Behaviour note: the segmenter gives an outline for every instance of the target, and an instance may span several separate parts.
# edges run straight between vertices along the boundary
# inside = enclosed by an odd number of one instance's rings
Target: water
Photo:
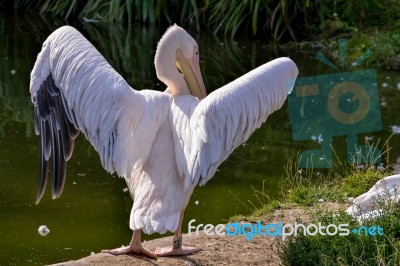
[[[128,221],[132,202],[129,194],[124,192],[125,180],[110,175],[101,167],[98,155],[81,134],[77,140],[73,157],[68,163],[66,184],[61,199],[51,200],[49,188],[39,206],[34,204],[36,193],[39,167],[38,150],[38,140],[33,127],[33,110],[29,95],[29,75],[42,43],[51,32],[65,23],[33,17],[13,17],[2,14],[0,20],[0,223],[0,264],[45,264],[80,258],[105,248],[113,248],[129,243],[131,236]],[[220,168],[212,180],[204,187],[195,189],[185,213],[184,226],[190,219],[196,219],[196,223],[222,223],[235,214],[248,214],[252,211],[250,201],[257,205],[254,189],[261,191],[265,182],[265,193],[272,198],[279,197],[280,184],[285,181],[285,167],[289,158],[295,159],[299,152],[316,144],[311,141],[294,142],[291,137],[289,112],[287,102],[281,110],[273,114],[245,145],[238,148]],[[298,65],[302,76],[333,72],[329,68],[312,59],[316,51],[305,54],[297,54],[295,50],[272,49],[267,47],[265,41],[254,41],[247,39],[226,39],[213,36],[205,32],[201,33],[190,32],[198,42],[201,55],[201,68],[206,86],[209,91],[216,89],[267,61],[280,56],[290,56]],[[164,85],[156,79],[153,61],[156,44],[165,29],[135,27],[128,29],[115,25],[85,24],[77,23],[76,27],[94,44],[110,63],[134,88],[163,90]],[[378,70],[378,82],[381,102],[386,104],[381,107],[383,131],[366,135],[385,140],[391,135],[391,125],[400,125],[400,92],[397,88],[400,79],[395,71]],[[395,135],[389,140],[392,149],[390,161],[394,162],[399,155],[399,137]],[[345,137],[335,139],[333,145],[340,155],[345,149]],[[47,225],[51,232],[45,238],[37,232],[40,225]],[[159,236],[153,235],[147,239]]]

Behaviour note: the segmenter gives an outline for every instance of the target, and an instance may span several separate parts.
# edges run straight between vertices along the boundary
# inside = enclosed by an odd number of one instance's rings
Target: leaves
[[[194,25],[197,30],[203,29],[209,29],[215,34],[222,34],[233,37],[239,31],[246,34],[257,35],[261,33],[269,33],[275,41],[280,41],[285,36],[295,40],[300,36],[311,36],[317,29],[319,33],[330,30],[327,25],[335,16],[349,26],[356,26],[368,18],[372,24],[379,23],[387,25],[392,24],[398,17],[400,6],[400,2],[390,5],[377,0],[339,0],[335,1],[323,0],[231,0],[228,5],[226,1],[218,0],[205,0],[201,1],[191,0],[107,0],[39,0],[35,1],[23,0],[16,0],[13,5],[18,9],[45,14],[51,14],[67,19],[74,17],[93,19],[112,22],[127,23],[131,24],[135,22],[160,25],[176,23],[182,26]]]

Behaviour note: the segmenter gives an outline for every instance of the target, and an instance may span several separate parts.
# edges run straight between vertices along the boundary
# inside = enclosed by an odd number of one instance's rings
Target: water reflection
[[[162,90],[163,86],[156,80],[154,66],[154,58],[156,46],[160,33],[155,31],[154,27],[136,27],[126,29],[120,25],[110,24],[84,24],[83,29],[87,37],[95,46],[113,67],[125,78],[130,85],[136,89],[155,89]]]
[[[106,173],[101,166],[98,155],[82,136],[78,138],[73,156],[68,165],[66,185],[62,197],[53,201],[49,192],[38,206],[34,205],[38,174],[38,141],[33,128],[33,111],[28,90],[30,72],[43,42],[52,31],[65,22],[34,17],[14,17],[1,14],[0,20],[0,181],[2,185],[0,191],[0,231],[2,235],[0,242],[0,264],[39,264],[52,263],[81,257],[105,248],[112,248],[129,242],[131,233],[127,225],[132,202],[128,193],[124,192],[126,182]],[[187,209],[184,224],[195,218],[197,223],[220,223],[234,214],[245,214],[251,212],[239,202],[256,201],[252,188],[261,190],[265,179],[266,194],[277,198],[287,158],[295,158],[298,152],[316,146],[315,141],[295,142],[291,140],[290,123],[287,104],[280,111],[272,115],[261,129],[257,131],[246,144],[238,148],[220,168],[215,177],[204,187],[195,190]],[[205,32],[189,31],[199,43],[204,81],[209,92],[223,85],[271,59],[281,56],[291,56],[298,65],[302,76],[317,75],[327,71],[321,64],[311,63],[314,54],[296,54],[292,51],[285,51],[276,46],[274,50],[264,42],[245,39],[232,39],[213,36]],[[156,79],[153,60],[157,42],[165,29],[134,27],[126,29],[117,25],[105,24],[75,23],[76,27],[88,38],[118,72],[136,89],[151,89],[164,90],[164,85]],[[389,125],[400,125],[399,111],[400,93],[396,87],[399,80],[396,72],[379,71],[378,84],[388,83],[384,89],[379,88],[380,99],[386,103],[381,109],[384,130],[375,135],[375,139],[380,138],[386,139],[391,133]],[[39,235],[37,229],[44,224],[52,231],[45,237]],[[393,147],[399,147],[399,138],[395,136],[390,140]],[[344,150],[346,146],[339,143],[338,148]]]

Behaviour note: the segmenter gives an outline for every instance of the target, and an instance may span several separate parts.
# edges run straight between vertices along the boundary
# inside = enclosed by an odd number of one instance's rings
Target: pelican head
[[[207,96],[199,65],[199,52],[197,42],[183,29],[175,24],[168,28],[158,44],[155,57],[155,65],[157,77],[167,86],[166,92],[175,95],[191,94],[201,100]]]

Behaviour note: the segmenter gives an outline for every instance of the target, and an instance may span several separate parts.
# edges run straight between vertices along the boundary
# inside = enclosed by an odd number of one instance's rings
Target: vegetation
[[[350,230],[363,226],[367,227],[379,225],[383,230],[383,235],[368,236],[363,230],[359,235],[351,232],[346,236],[337,235],[328,237],[317,234],[313,236],[300,234],[296,236],[292,236],[280,246],[280,251],[279,255],[282,261],[283,265],[400,265],[400,202],[388,205],[382,201],[375,203],[384,215],[365,221],[361,224],[355,219],[342,210],[338,214],[328,210],[313,212],[311,218],[311,223],[318,224],[320,221],[322,225],[333,224],[348,224]],[[287,194],[285,200],[287,201],[309,206],[316,203],[318,197],[324,197],[325,199],[343,201],[348,196],[357,196],[366,191],[378,180],[384,176],[388,175],[388,172],[365,168],[361,170],[355,169],[346,176],[340,179],[329,186],[324,185],[319,187],[313,186],[309,186],[302,184],[295,187]],[[317,193],[312,193],[315,189]]]
[[[370,64],[396,69],[400,69],[400,1],[388,0],[272,0],[232,0],[228,1],[218,0],[176,0],[172,1],[162,0],[78,0],[18,0],[14,1],[0,1],[0,10],[13,11],[20,13],[40,14],[47,17],[51,15],[69,21],[78,19],[82,21],[93,22],[99,21],[114,22],[125,25],[131,25],[135,23],[146,25],[155,25],[162,27],[176,23],[185,27],[195,27],[199,30],[206,30],[218,35],[232,37],[238,34],[269,39],[276,41],[312,41],[307,45],[292,43],[298,49],[306,49],[318,47],[332,58],[337,55],[335,47],[337,43],[337,37],[349,39],[348,61],[354,62],[365,50],[370,50],[372,55],[366,62]]]
[[[400,265],[400,204],[398,203],[389,208],[385,215],[371,220],[364,221],[362,225],[367,227],[379,225],[383,230],[383,235],[369,235],[362,229],[359,235],[351,232],[346,236],[342,236],[336,235],[327,237],[318,234],[314,236],[299,234],[295,237],[290,237],[285,244],[281,246],[280,255],[283,265],[383,265]],[[343,211],[337,214],[327,211],[315,214],[312,223],[331,224],[349,224],[348,229],[359,228],[361,224]]]
[[[267,194],[262,191],[253,190],[256,200],[252,201],[250,200],[246,203],[242,202],[248,209],[253,209],[253,214],[246,216],[237,216],[231,217],[231,221],[238,220],[242,220],[254,222],[258,221],[261,217],[267,216],[277,209],[290,208],[295,206],[305,208],[314,206],[319,202],[347,202],[349,198],[358,196],[367,191],[379,180],[386,176],[390,175],[389,168],[382,168],[376,169],[370,165],[364,165],[354,164],[348,166],[339,162],[331,169],[324,174],[313,169],[301,169],[297,168],[297,164],[289,161],[286,171],[289,178],[285,177],[285,181],[281,191],[281,198],[271,200]]]
[[[319,201],[317,200],[340,202],[346,202],[351,197],[355,197],[367,191],[379,180],[385,176],[389,175],[389,172],[370,168],[368,165],[362,167],[355,165],[350,167],[341,169],[336,166],[326,175],[310,170],[298,170],[290,180],[283,191],[288,191],[284,195],[284,201],[288,203],[293,203],[302,206],[310,206]]]
[[[324,173],[311,169],[299,169],[295,163],[289,162],[286,169],[289,180],[282,189],[282,198],[278,200],[270,200],[263,191],[255,191],[256,202],[249,201],[250,205],[255,209],[252,215],[231,217],[231,220],[244,220],[255,222],[269,216],[274,210],[295,208],[307,208],[311,214],[311,223],[318,224],[320,221],[322,225],[335,224],[347,224],[351,234],[344,236],[337,235],[329,237],[317,234],[312,236],[300,234],[289,237],[286,241],[282,241],[279,248],[279,255],[283,265],[400,265],[400,202],[387,204],[382,200],[377,202],[378,208],[385,214],[363,222],[362,225],[366,227],[379,225],[383,230],[383,235],[367,235],[363,230],[359,235],[350,231],[354,228],[359,228],[362,224],[342,210],[338,213],[317,207],[323,202],[350,202],[351,197],[355,197],[369,190],[377,181],[386,176],[390,175],[389,167],[356,164],[348,165],[337,162],[332,169]],[[388,158],[388,147],[383,153]],[[296,221],[302,223],[301,219]]]
[[[386,158],[385,162],[386,168],[382,162],[378,165],[372,164],[360,164],[356,161],[363,161],[364,157],[357,158],[355,163],[351,164],[341,161],[338,154],[334,152],[335,159],[332,168],[325,171],[317,171],[320,169],[306,168],[301,169],[295,161],[289,160],[285,169],[286,173],[283,184],[281,188],[281,198],[272,200],[264,191],[264,185],[261,191],[256,190],[253,188],[255,200],[250,200],[246,203],[242,202],[249,209],[254,209],[253,213],[248,216],[236,216],[231,218],[231,220],[240,220],[255,221],[277,209],[294,206],[307,207],[315,205],[318,201],[329,202],[347,202],[349,198],[358,196],[367,191],[379,180],[386,176],[390,175],[389,154],[390,151],[389,144],[390,137],[383,145],[379,141],[375,144],[370,143],[366,140],[366,144],[371,148],[377,148],[382,145],[381,154],[382,158]]]
[[[210,29],[215,33],[222,33],[226,35],[234,36],[238,31],[263,36],[270,36],[275,40],[279,40],[284,37],[289,37],[293,39],[303,39],[316,33],[328,36],[342,32],[355,31],[366,26],[393,25],[400,13],[400,5],[398,1],[384,0],[339,0],[335,1],[325,0],[272,0],[268,1],[258,0],[233,0],[229,1],[215,0],[191,1],[181,0],[170,1],[162,0],[110,0],[106,1],[98,0],[40,0],[36,1],[28,0],[17,0],[15,1],[0,2],[0,7],[7,9],[14,9],[20,12],[30,12],[45,15],[51,14],[65,19],[78,18],[88,20],[94,20],[120,22],[131,24],[134,22],[163,25],[175,22],[185,26],[194,25],[199,29],[204,28]]]

